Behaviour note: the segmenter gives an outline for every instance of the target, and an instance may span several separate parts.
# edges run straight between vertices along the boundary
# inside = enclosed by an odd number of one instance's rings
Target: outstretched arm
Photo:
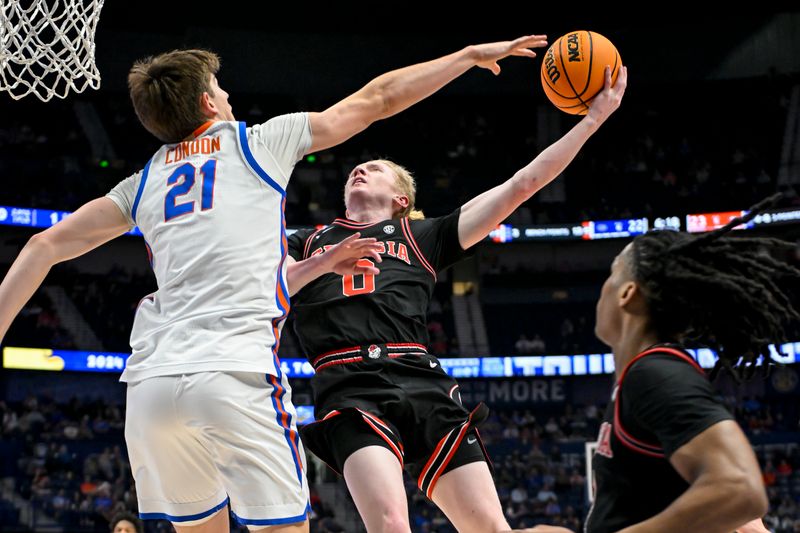
[[[0,341],[4,337],[14,318],[41,284],[52,266],[60,262],[80,256],[102,244],[128,231],[131,227],[113,200],[104,197],[89,202],[75,212],[52,227],[31,237],[14,262],[0,285]]]
[[[511,55],[529,57],[537,55],[529,48],[546,46],[546,36],[542,35],[520,37],[516,40],[469,46],[455,53],[430,61],[395,70],[379,76],[355,93],[320,113],[309,113],[312,136],[312,145],[309,152],[314,152],[340,144],[365,129],[374,122],[394,115],[436,92],[447,84],[475,66],[489,69],[495,74],[500,74],[499,60]]]
[[[627,68],[622,67],[616,82],[612,87],[610,68],[607,67],[605,73],[605,86],[602,92],[596,96],[590,107],[588,114],[565,135],[543,151],[530,163],[505,182],[474,198],[462,206],[459,221],[459,240],[462,248],[466,249],[482,240],[517,208],[559,175],[575,157],[586,141],[597,131],[600,126],[620,105],[627,83]]]
[[[292,256],[287,256],[287,281],[290,297],[298,292],[306,285],[321,276],[328,273],[335,273],[341,275],[369,274],[376,275],[381,272],[369,261],[359,261],[363,258],[370,258],[379,264],[382,260],[379,253],[381,247],[375,238],[368,238],[360,239],[360,233],[354,233],[322,253],[297,262]]]

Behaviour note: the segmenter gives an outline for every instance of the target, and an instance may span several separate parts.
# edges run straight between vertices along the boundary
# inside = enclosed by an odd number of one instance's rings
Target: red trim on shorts
[[[372,419],[376,423],[382,427],[387,431],[393,435],[395,434],[388,425],[381,419],[375,415],[364,411],[359,408],[355,408],[363,415],[361,416],[366,416]],[[398,442],[399,450],[404,453],[404,449],[402,443]]]
[[[453,397],[453,393],[458,387],[459,389],[459,384],[457,383],[453,385],[448,392],[448,397],[449,395],[451,399],[455,399]]]
[[[315,372],[318,372],[328,367],[332,366],[345,364],[363,361],[363,357],[359,356],[344,359],[340,359],[327,362],[315,368]]]
[[[465,422],[460,430],[455,442],[450,449],[442,463],[436,471],[432,479],[426,492],[426,496],[430,499],[432,499],[432,493],[439,478],[458,449],[470,426],[469,422]]]
[[[397,444],[385,433],[387,433],[393,437],[397,438],[388,426],[377,417],[358,408],[355,409],[361,414],[364,421],[389,445],[390,449],[396,456],[400,463],[401,469],[404,465],[404,451],[402,445],[398,440]]]
[[[444,472],[462,443],[464,437],[473,425],[473,418],[480,408],[485,408],[482,403],[469,414],[469,416],[466,421],[450,430],[439,442],[422,470],[417,482],[419,488],[431,500],[433,491],[439,478]],[[491,463],[476,428],[476,435],[488,465],[491,467]],[[457,431],[455,438],[453,438],[453,433]],[[431,476],[431,470],[435,467],[433,474]],[[441,457],[444,452],[444,458]]]
[[[427,353],[427,349],[424,345],[413,343],[387,343],[385,346],[388,348],[417,348],[422,351]]]
[[[342,355],[359,352],[361,348],[358,346],[347,348],[326,352],[320,355],[311,361],[312,366],[322,359],[329,356]]]
[[[443,437],[439,442],[431,455],[429,459],[426,463],[418,479],[418,487],[422,490],[422,480],[423,480],[435,459],[437,458],[445,442],[451,435],[455,431],[455,427]]]
[[[326,352],[314,358],[311,363],[316,373],[330,366],[359,362],[367,360],[362,354],[366,352],[368,353],[370,348],[374,349],[378,345],[372,345],[368,346],[359,346]],[[415,343],[389,343],[384,345],[386,353],[385,357],[392,359],[401,357],[410,353],[418,353],[413,351],[409,351],[410,348],[416,349],[418,352],[427,353],[427,348],[423,345]],[[403,352],[388,353],[389,350],[403,350]]]
[[[478,442],[484,454],[486,460],[489,467],[490,471],[494,472],[494,467],[488,452],[486,448],[482,438],[479,432],[477,427],[474,427],[475,433],[478,439]]]

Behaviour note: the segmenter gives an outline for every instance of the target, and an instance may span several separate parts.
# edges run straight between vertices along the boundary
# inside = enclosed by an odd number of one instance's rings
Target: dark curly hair
[[[632,242],[632,273],[642,287],[654,327],[661,340],[704,345],[717,351],[719,359],[712,373],[713,377],[723,368],[729,369],[737,380],[752,376],[760,356],[766,364],[772,360],[768,344],[788,342],[789,336],[797,331],[800,319],[796,306],[796,298],[800,291],[800,270],[779,258],[781,253],[787,253],[796,245],[774,238],[727,235],[733,228],[748,222],[779,198],[779,193],[753,206],[745,216],[737,218],[718,230],[700,236],[671,231],[654,231],[638,237]]]
[[[121,521],[127,521],[131,523],[134,527],[137,533],[143,533],[143,528],[141,520],[137,516],[132,513],[125,511],[117,513],[113,516],[110,522],[110,531],[113,532],[117,524]]]

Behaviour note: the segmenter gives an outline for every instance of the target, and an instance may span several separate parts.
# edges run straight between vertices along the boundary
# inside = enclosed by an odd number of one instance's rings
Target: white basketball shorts
[[[144,519],[165,519],[176,523],[200,520],[213,514],[230,503],[234,516],[240,523],[252,526],[266,526],[306,521],[309,504],[304,451],[295,426],[296,416],[286,378],[248,372],[204,372],[195,374],[155,377],[128,384],[125,434],[131,466],[136,485],[140,516]]]

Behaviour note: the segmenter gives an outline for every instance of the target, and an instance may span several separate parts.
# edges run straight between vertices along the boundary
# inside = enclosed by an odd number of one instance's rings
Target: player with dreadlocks
[[[768,343],[785,342],[800,319],[789,294],[795,294],[800,271],[768,253],[790,247],[790,243],[763,237],[738,238],[727,234],[735,227],[752,219],[757,213],[777,198],[772,197],[754,206],[748,214],[711,233],[699,237],[680,232],[656,231],[636,238],[615,259],[598,301],[596,335],[613,349],[617,377],[593,461],[597,494],[584,528],[587,533],[677,531],[728,532],[765,514],[768,503],[757,460],[747,439],[729,412],[719,403],[703,371],[681,345],[703,345],[715,349],[720,356],[715,370],[730,368],[737,380],[761,358],[765,367],[771,359]],[[531,531],[560,531],[564,529],[542,526]]]
[[[794,248],[793,244],[776,239],[764,238],[738,238],[726,237],[736,224],[749,221],[766,205],[773,203],[779,195],[775,195],[754,206],[746,217],[699,238],[680,232],[653,232],[638,238],[632,247],[635,279],[640,280],[647,301],[650,317],[659,339],[678,341],[700,342],[719,351],[720,358],[711,378],[721,369],[729,369],[737,379],[756,368],[755,363],[760,355],[769,360],[768,344],[784,337],[787,325],[800,323],[800,316],[782,287],[777,284],[779,280],[798,276],[798,271],[788,264],[774,258],[766,251]]]

